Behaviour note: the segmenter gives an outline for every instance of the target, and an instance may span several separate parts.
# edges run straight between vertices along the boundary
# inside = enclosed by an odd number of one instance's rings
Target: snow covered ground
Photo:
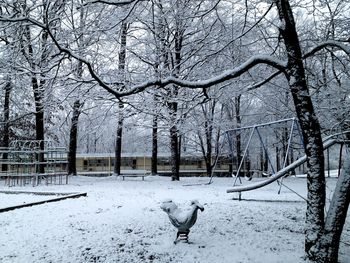
[[[56,185],[32,187],[6,187],[1,184],[0,190],[20,190],[54,192],[87,192],[88,196],[19,209],[0,214],[0,262],[28,263],[33,262],[150,262],[202,262],[234,263],[239,262],[302,262],[304,237],[303,233],[305,208],[305,201],[295,194],[284,188],[279,196],[277,182],[254,191],[242,193],[242,197],[250,201],[231,200],[237,194],[227,194],[226,190],[233,184],[233,178],[214,178],[212,185],[184,185],[208,182],[208,178],[182,178],[180,182],[171,182],[170,178],[149,176],[143,181],[139,178],[131,178],[124,181],[115,177],[94,178],[77,176],[71,179],[69,185]],[[198,219],[189,236],[190,244],[183,243],[173,244],[177,230],[170,224],[166,213],[159,208],[162,200],[170,198],[181,207],[188,207],[191,199],[196,199],[206,207],[204,213],[198,212]],[[0,207],[10,206],[39,199],[50,199],[47,196],[0,194]],[[340,262],[350,262],[350,220],[348,216],[342,238],[340,253]],[[286,185],[306,197],[306,178],[289,178],[284,181]],[[327,183],[328,194],[334,187],[336,178],[328,178]],[[252,183],[243,180],[245,184]]]

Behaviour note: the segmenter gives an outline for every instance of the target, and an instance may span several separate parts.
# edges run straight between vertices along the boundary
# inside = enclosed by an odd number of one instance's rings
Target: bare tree
[[[77,147],[78,135],[78,126],[80,114],[82,113],[82,109],[84,104],[79,97],[73,102],[72,113],[71,124],[69,136],[68,157],[68,164],[67,171],[69,175],[77,175],[76,160]],[[84,37],[86,25],[86,16],[84,12],[83,8],[80,8],[79,13],[78,29],[74,31],[75,35],[74,37],[77,46],[80,51],[84,48],[85,43],[84,42]],[[77,61],[75,71],[72,73],[75,73],[78,79],[82,79],[83,75],[83,65],[81,61]],[[71,23],[74,30],[76,23]]]
[[[119,175],[120,175],[121,169],[121,161],[122,143],[123,125],[124,117],[123,110],[124,106],[121,100],[118,104],[119,112],[118,110],[118,115],[116,135],[115,159],[114,172],[114,174]],[[118,65],[119,75],[120,73],[122,79],[125,79],[126,61],[126,53],[127,37],[128,25],[129,24],[124,21],[121,26],[120,41],[119,58]]]
[[[202,103],[200,106],[201,115],[195,112],[194,113],[197,117],[202,116],[204,117],[200,119],[203,123],[198,123],[197,131],[196,131],[201,151],[205,162],[207,175],[211,177],[216,164],[219,157],[221,130],[218,123],[221,118],[222,121],[222,105],[218,104],[218,99],[212,98],[207,101],[206,103]],[[216,112],[219,111],[219,113]],[[199,129],[202,128],[202,130]]]
[[[337,262],[339,243],[340,238],[350,200],[350,175],[348,167],[340,177],[326,218],[324,213],[325,199],[324,158],[320,124],[316,115],[306,79],[304,60],[319,51],[329,47],[344,50],[349,56],[350,48],[345,44],[332,40],[324,41],[303,55],[292,9],[288,0],[273,0],[268,10],[273,6],[276,6],[278,15],[279,44],[283,42],[284,56],[283,60],[270,55],[256,55],[247,60],[240,65],[203,80],[183,80],[177,74],[145,81],[134,85],[129,85],[125,90],[119,87],[126,87],[125,83],[110,83],[99,76],[90,62],[80,57],[64,46],[56,39],[48,23],[42,23],[30,17],[13,18],[9,17],[0,17],[0,21],[4,21],[9,23],[25,21],[33,24],[44,30],[52,39],[59,51],[81,61],[87,67],[92,78],[104,89],[118,98],[142,92],[152,87],[165,87],[169,85],[177,88],[173,91],[178,92],[181,86],[191,89],[204,89],[236,78],[259,65],[267,65],[274,68],[279,72],[265,78],[269,81],[281,73],[287,79],[304,140],[307,160],[307,184],[308,190],[305,232],[305,252],[308,259],[317,262]],[[176,62],[183,49],[181,35],[181,29],[176,37],[174,56]],[[174,69],[179,69],[181,64],[174,62]],[[176,104],[171,107],[176,112]]]
[[[35,109],[35,122],[36,140],[44,141],[45,137],[45,116],[44,112],[45,98],[45,92],[48,86],[52,85],[52,79],[49,72],[57,66],[57,60],[52,57],[53,51],[48,32],[44,30],[40,32],[33,32],[32,25],[23,23],[19,29],[22,32],[18,34],[19,38],[18,41],[20,46],[21,54],[25,60],[31,83],[33,93]],[[40,6],[43,23],[45,23],[57,15],[62,6],[59,2],[52,5],[49,4],[44,0]],[[9,7],[16,16],[25,15],[29,14],[31,8],[27,5],[26,1],[18,1]],[[44,166],[39,163],[38,172],[44,173]],[[44,156],[40,153],[38,156],[38,161],[43,163]],[[40,149],[43,150],[44,146],[44,142],[40,144]],[[54,21],[51,26],[57,26],[57,21]]]

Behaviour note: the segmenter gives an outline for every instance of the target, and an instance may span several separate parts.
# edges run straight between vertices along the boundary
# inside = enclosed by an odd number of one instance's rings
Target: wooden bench
[[[150,174],[145,170],[122,170],[120,175],[122,178],[124,182],[126,176],[127,177],[141,177],[144,182],[144,178]]]

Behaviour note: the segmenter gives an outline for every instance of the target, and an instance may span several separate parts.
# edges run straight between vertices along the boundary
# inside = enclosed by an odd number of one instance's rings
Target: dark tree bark
[[[241,127],[241,123],[242,121],[240,112],[241,106],[241,95],[237,95],[234,99],[235,103],[234,102],[235,110],[236,128],[240,128]],[[236,169],[238,168],[241,161],[242,154],[241,145],[241,133],[237,131],[235,140],[236,139],[235,143],[236,149]]]
[[[10,128],[10,97],[12,88],[12,84],[10,80],[8,80],[4,88],[5,92],[4,101],[4,108],[3,115],[4,113],[3,120],[3,133],[2,142],[1,146],[5,148],[9,148]],[[2,171],[6,171],[9,169],[8,168],[7,164],[2,164]],[[8,153],[6,152],[3,153],[2,157],[5,161],[8,157]]]
[[[170,132],[170,136],[171,144],[170,142],[171,150],[171,160],[170,160],[172,176],[171,175],[172,181],[179,181],[180,179],[179,170],[180,162],[179,158],[178,141],[178,135],[177,128],[175,127],[171,127]]]
[[[230,165],[229,172],[231,174],[236,170],[237,170],[241,161],[242,157],[242,140],[241,135],[238,131],[234,133],[234,138],[230,138],[235,141],[233,142],[232,143],[232,157],[231,155],[232,164]],[[231,122],[236,124],[236,128],[240,128],[241,126],[242,121],[241,110],[241,94],[239,94],[233,98],[233,106],[225,105],[225,110],[228,117]],[[262,164],[262,160],[261,158],[261,162]]]
[[[276,160],[276,171],[279,171],[281,168],[281,166],[280,161],[281,163],[280,156],[280,149],[278,145],[277,144],[275,148]]]
[[[153,175],[157,175],[157,168],[158,150],[158,116],[156,115],[153,116],[152,133],[152,150],[151,169],[151,174]]]
[[[212,118],[210,120],[205,122],[206,136],[206,148],[207,146],[206,154],[206,158],[205,158],[207,174],[209,176],[211,176],[213,167],[212,164],[212,143],[213,131],[213,127]],[[211,117],[213,116],[209,116]]]
[[[42,164],[44,161],[44,157],[43,153],[44,149],[44,137],[45,133],[44,128],[44,113],[43,100],[43,96],[42,92],[43,86],[40,86],[44,83],[43,82],[39,82],[36,76],[32,76],[32,87],[34,92],[35,112],[35,123],[36,135],[35,140],[40,141],[39,145],[39,149],[40,151],[37,157],[39,162],[39,165],[37,171],[39,173],[43,173],[45,172],[45,168],[43,164]]]
[[[205,135],[204,140],[198,130],[198,136],[202,153],[204,158],[206,169],[207,175],[211,177],[213,167],[212,164],[212,132],[213,134],[212,124],[208,118],[207,113],[206,115],[206,110],[202,105],[202,109],[205,120],[204,123],[204,135]]]
[[[76,162],[76,157],[78,138],[78,129],[79,119],[82,109],[84,103],[79,99],[75,99],[73,106],[73,112],[71,122],[70,135],[69,139],[68,160],[68,164],[67,171],[69,175],[77,175]],[[84,45],[84,39],[85,19],[83,9],[80,9],[79,14],[80,33],[76,35],[78,47],[82,49]],[[80,80],[83,76],[83,64],[81,61],[77,61],[76,71],[76,75]]]
[[[121,163],[122,141],[123,129],[124,115],[123,111],[124,107],[124,103],[120,102],[118,104],[119,111],[118,112],[118,117],[116,135],[115,156],[114,173],[116,175],[120,175],[121,169]],[[118,69],[121,76],[123,79],[125,76],[126,50],[127,38],[128,24],[124,21],[121,26],[121,40],[119,54],[119,62]]]
[[[260,148],[259,152],[260,162],[260,170],[263,172],[267,172],[268,170],[268,160],[266,154],[266,152],[265,152],[263,147],[261,145]]]
[[[179,139],[177,125],[176,126],[177,120],[177,109],[178,105],[177,102],[170,102],[168,106],[171,114],[171,118],[170,137],[170,148],[171,156],[170,161],[172,174],[171,179],[172,177],[172,181],[176,181],[180,180],[180,176],[179,172],[180,162],[179,143]]]
[[[216,102],[215,100],[212,100],[208,102],[207,103],[210,108],[208,109],[203,106],[205,105],[202,105],[202,112],[205,119],[204,123],[205,137],[205,146],[203,145],[202,147],[203,141],[201,138],[200,141],[201,145],[205,162],[206,166],[207,175],[211,177],[213,170],[213,165],[212,161],[213,157],[213,147],[212,143],[213,137],[213,125]]]
[[[115,156],[114,174],[116,175],[120,175],[121,171],[121,158],[122,144],[123,124],[123,114],[122,109],[123,111],[123,107],[122,103],[119,103],[118,123],[117,124],[116,137]]]
[[[39,74],[40,78],[38,78],[36,66],[34,62],[34,50],[32,44],[31,32],[28,24],[25,28],[24,35],[25,39],[23,45],[27,46],[27,49],[22,48],[22,52],[27,59],[33,72],[31,74],[31,82],[34,95],[35,113],[35,118],[36,140],[40,141],[39,148],[40,151],[37,157],[39,164],[37,168],[38,173],[45,173],[44,158],[44,153],[43,155],[44,147],[44,137],[45,133],[44,128],[44,107],[43,102],[44,98],[45,78],[44,74]],[[47,53],[46,51],[47,47],[48,33],[44,30],[41,37],[42,47],[41,64],[45,66],[47,58]]]
[[[321,129],[317,118],[315,114],[305,77],[305,73],[299,41],[295,25],[293,14],[288,0],[277,0],[276,3],[280,19],[282,23],[280,30],[286,48],[288,59],[288,63],[285,75],[288,80],[297,115],[305,144],[305,151],[307,158],[307,165],[308,169],[307,176],[308,199],[306,217],[305,242],[305,250],[307,257],[311,260],[318,259],[316,247],[322,234],[324,223],[325,189],[324,166],[324,160],[323,147],[321,135]]]
[[[334,193],[327,215],[322,233],[319,240],[316,244],[312,249],[314,253],[314,260],[317,262],[328,262],[326,263],[338,262],[338,258],[339,246],[341,235],[346,218],[350,200],[350,160],[347,158],[345,158],[343,168],[341,173],[338,179]]]
[[[203,157],[205,163],[207,176],[212,176],[214,169],[219,158],[220,145],[219,144],[220,136],[221,132],[218,128],[215,133],[214,120],[217,107],[217,99],[211,99],[204,104],[201,104],[201,113],[204,118],[204,137],[198,129],[197,134],[199,141],[199,143]],[[216,119],[219,119],[222,117],[224,109],[222,105],[220,113],[221,116]],[[232,164],[230,168],[232,170]]]
[[[46,76],[43,72],[39,74],[39,78],[36,77],[35,73],[33,73],[32,80],[32,84],[34,92],[34,96],[36,112],[35,116],[36,122],[36,140],[40,141],[39,149],[40,147],[40,152],[38,156],[39,162],[39,168],[38,166],[39,173],[45,173],[44,154],[45,142],[44,144],[45,136],[45,129],[44,122],[45,124],[44,111],[44,94],[46,83]],[[48,45],[48,41],[49,35],[47,31],[43,31],[41,35],[41,51],[40,64],[41,70],[48,66],[49,55],[50,49]],[[30,42],[31,51],[29,52],[30,56],[33,60],[35,59],[33,55],[33,49]],[[47,19],[46,15],[43,15],[43,22],[46,23]],[[46,3],[44,3],[44,8],[48,7]],[[30,35],[30,31],[28,30],[28,31]]]
[[[71,175],[77,175],[76,164],[76,153],[77,147],[78,127],[79,117],[81,113],[81,109],[83,105],[80,101],[81,100],[77,100],[74,102],[73,109],[73,115],[71,121],[70,137],[69,141],[68,162],[68,174]]]
[[[177,85],[173,85],[171,89],[171,97],[174,101],[168,102],[170,113],[170,119],[171,123],[170,132],[170,145],[171,157],[172,181],[176,181],[180,180],[180,172],[179,174],[180,166],[180,151],[178,130],[177,125],[177,121],[178,103],[175,101],[178,95],[178,89],[179,89]],[[181,58],[181,54],[183,38],[183,32],[181,32],[180,25],[177,25],[174,38],[175,44],[175,64],[174,66],[175,76],[178,77],[180,73]],[[175,21],[178,23],[180,21]]]

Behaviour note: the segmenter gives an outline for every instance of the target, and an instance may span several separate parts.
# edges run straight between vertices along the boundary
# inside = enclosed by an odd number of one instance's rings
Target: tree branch
[[[91,76],[98,84],[108,92],[118,98],[142,92],[148,88],[156,86],[163,87],[172,84],[193,89],[200,89],[207,88],[238,77],[258,64],[266,64],[275,68],[283,72],[287,66],[287,62],[278,59],[267,55],[256,55],[246,61],[239,66],[226,71],[219,75],[208,79],[196,81],[189,81],[178,79],[180,78],[169,77],[165,79],[155,79],[133,86],[122,92],[120,91],[125,84],[117,85],[118,90],[113,89],[115,88],[102,80],[94,70],[91,63],[60,44],[53,34],[50,30],[49,26],[29,17],[5,18],[0,16],[0,21],[9,22],[28,22],[41,28],[47,31],[53,42],[60,52],[67,54],[67,55],[76,59],[86,65]]]
[[[137,0],[128,0],[122,1],[106,0],[91,0],[93,1],[88,1],[82,5],[86,6],[84,5],[99,3],[111,5],[121,6],[130,4],[136,1],[139,1]]]
[[[342,50],[348,55],[350,56],[350,47],[349,47],[341,42],[329,40],[321,43],[314,47],[308,52],[304,54],[303,59],[306,59],[310,57],[316,53],[324,48],[331,47],[336,47]],[[267,83],[274,78],[282,73],[281,71],[276,71],[267,78],[266,79],[251,86],[246,90],[250,91],[256,89],[262,86]]]
[[[330,40],[322,42],[313,48],[308,52],[304,54],[303,58],[305,59],[313,55],[324,48],[331,47],[335,47],[342,50],[348,55],[350,56],[350,47],[341,42],[332,40]]]
[[[207,88],[238,77],[250,69],[259,64],[266,64],[271,66],[283,72],[287,66],[287,62],[282,61],[267,55],[258,55],[249,59],[245,62],[239,66],[234,68],[235,69],[228,70],[219,75],[205,80],[193,81],[182,80],[177,78],[171,77],[164,79],[151,80],[132,87],[127,91],[119,93],[119,96],[126,96],[144,91],[146,89],[152,86],[164,87],[170,84],[174,84],[183,87],[194,89],[200,89]]]
[[[276,77],[282,73],[282,71],[276,71],[267,78],[264,80],[248,87],[247,90],[250,91],[258,88],[269,82],[271,80]]]

